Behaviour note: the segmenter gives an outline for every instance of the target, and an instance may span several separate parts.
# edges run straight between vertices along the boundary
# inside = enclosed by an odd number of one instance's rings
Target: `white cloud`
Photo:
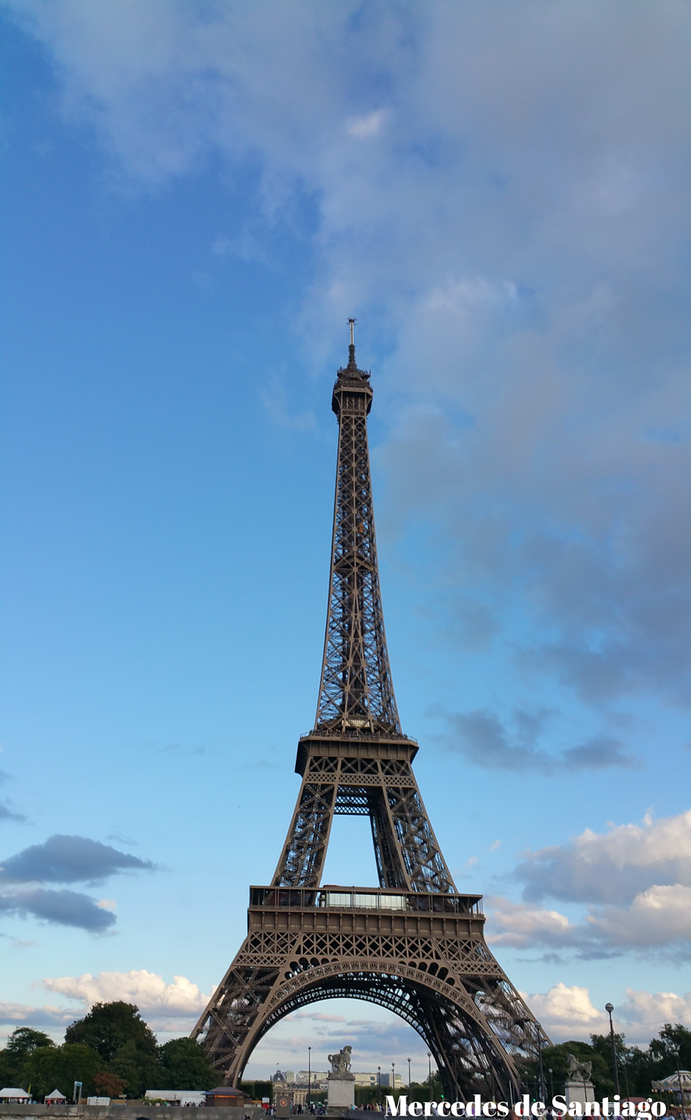
[[[685,956],[691,955],[691,887],[677,885],[654,885],[635,897],[631,905],[625,908],[605,907],[590,914],[587,919],[593,932],[606,943],[623,948],[630,947],[640,949],[665,946],[675,942],[685,942]]]
[[[353,119],[347,123],[346,129],[349,135],[358,138],[364,138],[376,135],[379,133],[386,120],[387,114],[386,110],[377,110],[365,116]]]
[[[172,983],[166,983],[160,975],[144,970],[133,970],[129,972],[102,972],[95,976],[87,973],[77,977],[45,978],[42,985],[50,991],[80,1001],[86,1010],[99,1000],[104,1002],[120,1000],[136,1004],[144,1018],[154,1023],[166,1020],[197,1018],[210,998],[201,992],[198,986],[183,976],[175,976]]]
[[[567,917],[554,910],[542,910],[519,903],[513,903],[502,897],[494,897],[486,899],[490,914],[490,922],[488,926],[487,940],[490,944],[524,948],[536,945],[553,945],[561,947],[572,943],[577,931]]]
[[[579,956],[588,958],[632,951],[659,956],[660,950],[665,950],[665,956],[678,960],[691,958],[691,889],[678,884],[669,886],[652,886],[635,897],[629,907],[608,906],[590,907],[582,920],[573,921],[555,909],[542,909],[528,903],[513,903],[502,897],[488,898],[489,919],[487,939],[489,943],[524,949],[543,947],[554,949],[576,949]]]
[[[332,1015],[316,1012],[298,1012],[292,1014],[291,1018],[295,1020],[306,1019],[318,1022],[341,1023],[346,1023],[346,1018],[342,1015]]]
[[[501,511],[502,540],[521,530],[522,556],[511,556],[514,590],[546,631],[534,652],[536,666],[588,699],[651,688],[689,698],[688,569],[687,496],[677,483],[689,469],[687,370],[670,352],[670,331],[684,329],[685,311],[671,325],[669,292],[680,291],[688,210],[688,129],[679,107],[691,98],[691,20],[685,6],[670,4],[603,8],[593,0],[505,5],[404,7],[384,3],[360,20],[358,4],[220,6],[202,16],[197,6],[169,0],[43,3],[25,0],[9,7],[48,46],[59,70],[70,118],[94,127],[117,170],[135,184],[153,185],[191,170],[210,152],[220,152],[234,178],[250,157],[261,164],[264,215],[268,222],[301,190],[319,199],[314,286],[306,300],[302,331],[323,335],[325,322],[342,322],[343,308],[376,302],[383,324],[398,337],[397,382],[417,405],[429,405],[431,393],[454,396],[476,418],[483,440],[469,440],[448,481],[455,496],[481,494]],[[400,479],[401,504],[412,513],[406,475],[433,472],[435,448],[410,444],[399,430],[409,468]],[[504,564],[497,555],[482,576],[494,599],[506,594]],[[686,432],[674,447],[643,435],[656,413],[659,428]],[[464,537],[487,537],[471,503],[462,511]],[[373,88],[391,90],[391,109],[372,108]],[[438,507],[448,538],[456,536],[454,509]],[[602,474],[621,483],[602,493]],[[352,143],[377,135],[377,145]]]
[[[13,1027],[28,1025],[34,1027],[47,1027],[66,1026],[74,1020],[74,1015],[71,1011],[48,1005],[39,1008],[12,1002],[0,1002],[0,1023],[13,1025]]]
[[[627,824],[611,827],[609,833],[599,834],[587,829],[567,845],[550,847],[529,854],[514,872],[526,885],[524,896],[529,899],[538,899],[546,896],[575,901],[614,903],[629,901],[652,886],[680,884],[691,888],[691,810],[675,816],[654,820],[648,814],[641,824]],[[648,904],[649,910],[655,906],[652,899]]]
[[[627,989],[628,1000],[617,1012],[627,1023],[646,1025],[656,1032],[666,1023],[679,1022],[691,1026],[691,992],[681,995],[665,992],[652,993]]]
[[[58,1037],[60,1030],[88,1011],[94,1003],[122,1000],[137,1005],[143,1017],[153,1029],[166,1034],[187,1033],[205,1006],[209,997],[203,994],[195,984],[183,976],[175,976],[172,983],[166,983],[160,975],[144,970],[133,970],[129,972],[102,972],[95,976],[87,973],[77,977],[46,978],[41,982],[48,991],[79,1002],[79,1009],[47,1005],[39,1007],[7,1002],[0,1003],[0,1023],[15,1026],[24,1025],[52,1029],[52,1034]]]
[[[389,533],[424,519],[434,537],[424,594],[444,596],[443,626],[463,650],[481,640],[503,650],[503,673],[531,674],[553,702],[555,685],[595,710],[633,695],[686,705],[691,701],[690,544],[686,479],[691,475],[691,424],[688,400],[688,314],[679,293],[688,289],[688,183],[689,134],[681,107],[691,99],[689,7],[673,3],[603,7],[594,0],[530,0],[510,8],[490,0],[481,5],[370,6],[364,19],[358,3],[220,5],[209,11],[175,0],[42,3],[14,0],[9,9],[46,45],[56,65],[68,119],[95,130],[114,174],[135,189],[153,189],[216,154],[235,185],[250,162],[259,169],[251,258],[262,260],[260,227],[270,231],[296,200],[309,199],[317,216],[299,236],[313,275],[295,322],[314,367],[321,367],[329,331],[341,329],[345,307],[365,313],[393,343],[387,368],[395,373],[392,426],[381,461],[391,478]],[[216,241],[215,256],[245,253],[236,235]],[[652,884],[631,883],[627,900]],[[294,420],[296,427],[312,424],[308,412]],[[531,641],[515,633],[517,615]]]
[[[590,1033],[601,1033],[606,1026],[607,1016],[593,1007],[587,987],[568,986],[560,982],[554,986],[545,994],[523,994],[533,1012],[554,1042],[574,1038],[587,1038]]]
[[[609,1028],[608,1017],[603,1009],[599,1010],[593,1005],[588,988],[569,985],[559,982],[545,993],[529,994],[522,993],[528,1004],[555,1043],[577,1038],[588,1042],[590,1033],[605,1034]],[[671,993],[651,993],[627,989],[627,1002],[615,1008],[616,1029],[624,1031],[628,1044],[645,1045],[655,1036],[666,1022],[680,1022],[691,1025],[691,993],[681,996]]]

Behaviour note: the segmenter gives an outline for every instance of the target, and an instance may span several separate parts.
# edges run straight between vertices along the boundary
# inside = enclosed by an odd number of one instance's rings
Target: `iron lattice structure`
[[[385,636],[379,581],[367,432],[367,420],[373,396],[368,373],[358,370],[355,361],[355,347],[351,342],[349,367],[339,370],[331,405],[339,420],[339,430],[329,600],[320,690],[315,730],[328,733],[361,730],[387,735],[402,735],[392,682]]]
[[[419,1032],[438,1065],[447,1097],[466,1101],[477,1092],[513,1100],[521,1089],[521,1062],[536,1056],[548,1038],[491,953],[485,941],[481,896],[459,894],[430,824],[412,768],[418,745],[402,734],[391,677],[381,605],[367,437],[367,419],[373,399],[369,373],[357,369],[351,323],[349,364],[338,371],[331,404],[340,424],[328,614],[315,729],[299,740],[296,769],[303,779],[291,825],[270,887],[251,887],[247,937],[193,1031],[228,1084],[237,1085],[255,1045],[285,1014],[322,999],[343,996],[371,1001],[396,1012]],[[380,889],[320,886],[332,821],[335,814],[369,816]]]

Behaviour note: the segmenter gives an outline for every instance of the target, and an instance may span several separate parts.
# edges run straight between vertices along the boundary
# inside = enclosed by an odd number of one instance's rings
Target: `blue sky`
[[[347,316],[356,315],[358,357],[376,389],[370,431],[384,603],[394,682],[404,729],[422,744],[415,768],[434,826],[460,888],[485,894],[489,938],[501,962],[556,1040],[604,1029],[606,1000],[630,1041],[646,1042],[666,1020],[691,1022],[690,596],[689,205],[690,8],[680,2],[400,3],[182,3],[175,0],[10,0],[3,4],[3,595],[2,870],[0,874],[1,1033],[27,1022],[55,1033],[96,999],[132,998],[162,1037],[187,1032],[243,939],[248,885],[270,880],[297,795],[294,745],[313,723],[325,616],[336,435],[329,397],[335,370],[347,358]],[[280,1023],[255,1052],[249,1073],[305,1066],[307,1044],[318,1054],[348,1041],[362,1070],[413,1057],[413,1073],[426,1074],[424,1047],[406,1026],[367,1004],[321,1003]],[[359,819],[336,821],[326,872],[329,881],[375,883],[371,844]]]

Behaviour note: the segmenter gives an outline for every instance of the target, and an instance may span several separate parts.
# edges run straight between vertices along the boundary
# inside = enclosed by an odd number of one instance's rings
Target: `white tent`
[[[67,1098],[56,1087],[51,1094],[48,1095],[43,1099],[47,1102],[54,1102],[65,1101]]]
[[[7,1102],[29,1102],[31,1098],[29,1094],[20,1088],[3,1088],[0,1092],[0,1100]]]
[[[687,1070],[680,1070],[659,1081],[652,1081],[652,1089],[656,1091],[670,1091],[677,1094],[680,1094],[680,1085],[685,1104],[691,1095],[691,1072]]]

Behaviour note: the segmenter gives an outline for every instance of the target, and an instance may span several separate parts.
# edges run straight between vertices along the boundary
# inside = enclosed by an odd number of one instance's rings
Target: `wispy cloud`
[[[0,802],[0,821],[6,821],[25,822],[27,819],[26,815],[14,809],[8,801]]]
[[[52,1006],[37,1007],[18,1003],[6,1002],[0,1002],[0,1024],[16,1027],[24,1025],[35,1027],[67,1027],[74,1019],[74,1013],[65,1009]]]
[[[517,709],[512,714],[509,725],[489,711],[479,710],[462,713],[444,713],[443,717],[452,731],[441,739],[448,748],[460,754],[469,761],[485,769],[502,769],[517,772],[535,772],[550,774],[619,767],[631,769],[640,766],[640,762],[627,753],[622,742],[610,736],[597,735],[583,742],[552,753],[538,747],[538,738],[550,713],[546,711],[533,714]]]
[[[379,109],[362,117],[354,118],[349,121],[346,126],[346,130],[350,136],[360,139],[376,136],[380,132],[386,121],[388,114],[386,110]]]
[[[21,812],[14,807],[10,801],[7,799],[0,803],[0,821],[14,821],[18,823],[24,823],[28,818]],[[6,772],[0,770],[0,784],[4,783],[10,779],[10,775]]]
[[[362,21],[356,4],[219,6],[202,15],[196,6],[151,1],[145,5],[9,2],[6,10],[46,46],[55,65],[65,118],[96,133],[114,180],[143,192],[192,172],[212,153],[234,184],[251,158],[259,179],[253,223],[269,229],[299,200],[309,200],[315,219],[298,237],[312,277],[300,294],[297,322],[312,362],[321,361],[325,329],[342,322],[344,306],[368,308],[394,343],[387,367],[396,374],[391,424],[380,459],[388,481],[392,529],[431,524],[430,594],[446,597],[454,642],[463,652],[484,645],[500,650],[504,674],[532,672],[535,681],[597,711],[635,696],[688,706],[691,700],[688,490],[679,481],[691,474],[691,421],[688,408],[688,313],[678,295],[688,287],[688,262],[678,249],[687,239],[689,135],[680,107],[691,98],[691,23],[684,5],[603,6],[529,0],[512,8],[487,0],[479,13],[466,5],[378,6]],[[630,765],[623,747],[596,741],[574,744],[563,768]],[[308,431],[315,419],[278,389],[265,399],[276,424]],[[256,251],[220,235],[209,256]],[[544,767],[541,755],[504,752],[510,766]]]

